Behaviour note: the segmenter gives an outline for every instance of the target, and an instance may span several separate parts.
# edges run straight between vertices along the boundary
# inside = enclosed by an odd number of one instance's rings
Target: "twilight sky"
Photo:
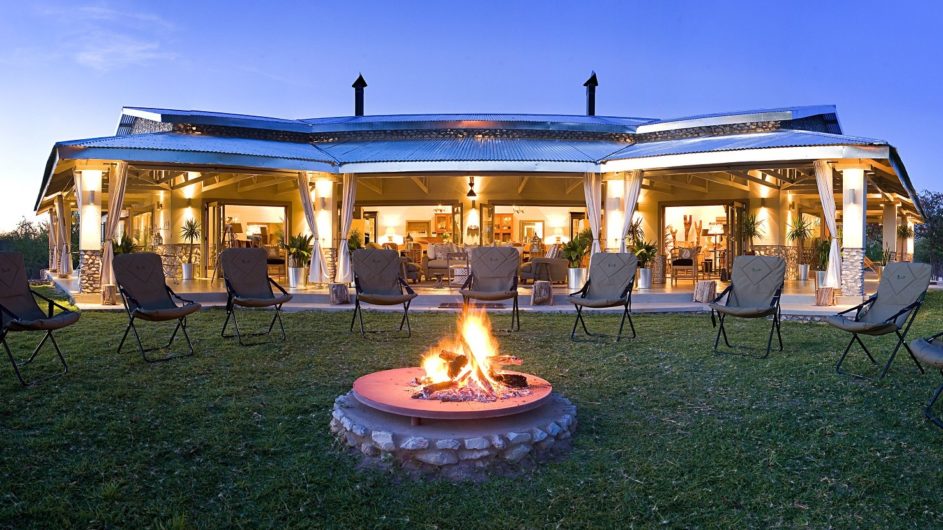
[[[812,104],[837,104],[845,134],[882,138],[898,147],[917,189],[943,190],[934,159],[943,141],[943,35],[943,2],[811,1],[789,2],[561,2],[539,1],[427,2],[287,2],[166,0],[158,1],[22,1],[0,0],[0,189],[0,231],[10,228],[21,216],[31,216],[45,162],[55,141],[113,135],[122,105],[209,110],[293,118],[352,114],[352,82],[361,71],[367,79],[366,114],[445,112],[583,113],[583,82],[594,69],[599,77],[597,114],[668,118],[710,112]]]

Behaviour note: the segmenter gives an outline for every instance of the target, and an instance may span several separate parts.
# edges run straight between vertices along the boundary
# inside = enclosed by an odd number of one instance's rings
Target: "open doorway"
[[[225,248],[263,248],[268,252],[269,274],[285,275],[286,256],[280,245],[290,233],[290,205],[286,203],[251,203],[213,201],[205,203],[204,212],[204,255],[211,257],[205,263],[204,276],[216,279],[219,275],[219,255]]]

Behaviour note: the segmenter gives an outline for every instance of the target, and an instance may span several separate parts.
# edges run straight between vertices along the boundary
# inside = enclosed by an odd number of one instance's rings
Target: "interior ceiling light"
[[[467,192],[466,197],[470,198],[474,198],[478,197],[474,189],[474,177],[469,177],[469,181],[468,183],[469,187],[469,191]]]

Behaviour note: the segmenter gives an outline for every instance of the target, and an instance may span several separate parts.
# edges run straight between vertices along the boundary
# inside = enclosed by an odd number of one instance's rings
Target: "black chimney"
[[[583,84],[586,88],[586,115],[591,116],[595,116],[596,112],[595,107],[595,94],[598,83],[597,77],[594,71],[593,71],[589,79]]]
[[[364,116],[364,89],[367,85],[361,73],[352,85],[355,90],[355,116]]]

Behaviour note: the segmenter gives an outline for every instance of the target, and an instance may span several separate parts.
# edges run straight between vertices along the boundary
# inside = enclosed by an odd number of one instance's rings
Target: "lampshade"
[[[708,234],[712,236],[723,235],[725,234],[724,226],[720,224],[711,224],[708,230]]]
[[[231,231],[234,233],[243,233],[243,229],[241,223],[237,222],[236,222],[230,224]]]

